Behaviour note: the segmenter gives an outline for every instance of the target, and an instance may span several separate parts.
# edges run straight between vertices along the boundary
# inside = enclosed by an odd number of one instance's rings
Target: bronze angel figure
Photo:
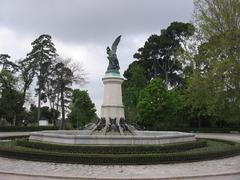
[[[115,40],[112,45],[112,46],[111,50],[108,46],[107,48],[107,52],[108,56],[107,57],[109,61],[109,66],[108,64],[107,72],[119,72],[120,67],[119,64],[118,59],[116,53],[118,44],[119,44],[121,38],[121,34],[120,36],[118,36]]]

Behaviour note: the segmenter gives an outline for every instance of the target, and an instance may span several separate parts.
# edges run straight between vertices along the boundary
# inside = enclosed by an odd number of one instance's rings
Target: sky
[[[85,71],[88,83],[83,86],[75,86],[88,91],[92,100],[95,104],[99,115],[103,96],[103,89],[102,78],[107,68],[108,64],[106,49],[107,46],[111,46],[114,40],[118,35],[122,35],[121,41],[118,47],[117,53],[120,65],[120,71],[122,75],[130,63],[134,61],[133,55],[137,52],[138,48],[142,47],[147,39],[152,34],[160,34],[161,29],[166,28],[174,21],[187,22],[191,21],[193,9],[193,0],[37,0],[0,0],[0,54],[9,54],[14,61],[25,57],[27,53],[31,51],[31,43],[42,34],[48,34],[52,36],[52,40],[56,47],[58,54],[64,57],[72,58],[74,62],[79,62]]]

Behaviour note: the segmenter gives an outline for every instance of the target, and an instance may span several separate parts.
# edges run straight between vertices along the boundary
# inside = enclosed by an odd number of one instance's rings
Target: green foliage
[[[139,122],[138,120],[139,125],[143,126],[146,128],[158,128],[163,122],[166,126],[168,123],[172,123],[175,120],[177,120],[177,115],[183,106],[181,97],[177,91],[173,89],[173,90],[168,91],[162,80],[158,78],[152,80],[148,86],[140,92],[139,101],[137,106],[139,114]]]
[[[25,62],[27,62],[32,65],[31,66],[32,70],[34,71],[37,76],[38,80],[38,89],[37,93],[42,93],[43,90],[45,90],[45,86],[47,77],[49,75],[49,71],[50,67],[52,64],[55,57],[57,56],[55,47],[51,40],[51,36],[50,35],[42,34],[44,35],[40,35],[37,39],[32,42],[32,48],[31,52],[27,54],[27,57]]]
[[[54,124],[54,121],[56,121],[60,115],[60,112],[54,109],[50,109],[48,106],[45,106],[41,107],[41,118],[46,118],[49,122],[50,123]],[[34,122],[34,120],[37,116],[37,107],[35,105],[31,104],[30,111],[28,113],[28,117],[27,115],[25,119],[27,122],[25,123],[30,123],[30,124]]]
[[[195,0],[194,3],[194,12],[196,23],[206,38],[209,38],[216,35],[220,35],[226,32],[231,31],[235,31],[240,29],[240,1],[238,0]]]
[[[0,99],[0,117],[7,120],[10,124],[15,125],[15,124],[19,124],[21,122],[17,122],[17,116],[20,116],[21,111],[21,107],[19,103],[20,102],[22,98],[22,94],[19,92],[13,89],[3,89],[1,95],[2,93],[2,97]]]
[[[239,61],[240,53],[240,45],[239,47],[240,33],[238,32],[228,32],[217,36],[212,36],[209,41],[203,44],[199,48],[199,52],[195,59],[196,67],[191,78],[189,78],[189,83],[186,94],[186,101],[188,105],[190,105],[191,111],[197,113],[198,117],[204,116],[206,117],[210,116],[219,121],[226,121],[234,123],[239,125],[240,123],[239,115],[240,111],[240,88],[239,83],[240,79],[239,75],[240,71],[240,65]]]
[[[138,61],[133,62],[124,73],[124,77],[127,79],[123,84],[123,100],[125,107],[126,116],[127,120],[138,123],[147,128],[159,128],[163,126],[177,125],[181,123],[185,126],[186,122],[186,113],[184,108],[182,92],[175,88],[168,91],[168,88],[177,87],[182,84],[182,71],[184,62],[180,61],[180,54],[184,51],[183,44],[187,44],[188,38],[192,36],[195,30],[193,25],[188,23],[174,22],[166,29],[163,29],[160,35],[151,35],[145,43],[144,47],[140,48],[134,56]],[[165,87],[160,86],[151,91],[148,89],[141,97],[141,101],[139,95],[141,90],[146,89],[146,85],[153,82],[151,81],[158,77],[162,79]],[[164,97],[161,102],[154,102],[158,97],[158,95]]]
[[[202,126],[204,122],[203,121],[208,119],[212,117],[211,116],[208,112],[207,109],[209,88],[206,86],[208,85],[204,80],[203,82],[203,78],[200,73],[196,71],[190,79],[189,79],[187,88],[185,91],[185,106],[187,107],[189,116],[188,119],[195,121],[196,122],[192,122],[192,125],[196,127],[202,127]]]
[[[4,127],[0,127],[0,132],[22,132],[26,131],[27,132],[36,131],[51,130],[57,130],[57,128],[52,126],[28,126],[30,127],[24,126],[2,126]]]
[[[56,49],[55,48],[50,35],[44,34],[38,37],[37,39],[32,42],[32,49],[30,53],[28,53],[26,58],[18,60],[16,64],[9,60],[10,56],[6,54],[0,54],[0,102],[1,106],[0,109],[0,119],[3,124],[8,124],[5,118],[12,124],[20,125],[23,119],[32,124],[36,124],[39,119],[44,116],[53,116],[49,119],[56,125],[56,120],[59,115],[59,107],[61,107],[62,117],[61,129],[64,129],[65,125],[65,115],[69,105],[69,101],[72,91],[72,83],[80,83],[84,82],[84,75],[80,66],[70,64],[70,60],[57,57]],[[34,109],[34,112],[28,112],[24,107],[25,102],[27,101],[29,88],[36,76],[37,82],[36,95],[38,95],[38,110]],[[41,108],[41,102],[46,103],[48,99],[51,112],[45,108],[47,107]],[[43,111],[41,115],[41,110]]]
[[[23,110],[23,106],[22,108],[21,103],[23,96],[21,92],[17,89],[17,83],[18,79],[16,78],[14,74],[18,71],[18,66],[14,63],[9,61],[10,56],[9,56],[5,54],[0,54],[0,64],[2,68],[0,72],[0,119],[7,120],[7,122],[14,125],[19,123],[18,121]]]
[[[70,107],[70,111],[69,118],[72,125],[75,128],[83,127],[84,126],[90,122],[95,118],[96,118],[96,111],[95,106],[92,102],[89,96],[87,91],[82,91],[78,89],[75,89],[73,92],[71,105]]]
[[[125,114],[127,121],[132,122],[136,122],[137,118],[137,105],[140,91],[147,85],[145,85],[145,81],[146,81],[144,76],[142,67],[140,65],[136,64],[131,64],[128,69],[129,70],[125,71],[124,76],[126,79],[123,83],[122,85],[123,95],[123,102],[125,109]]]
[[[73,153],[53,152],[34,149],[20,147],[16,146],[14,142],[0,144],[0,156],[21,159],[42,161],[53,162],[77,163],[86,164],[106,164],[110,165],[117,164],[158,164],[165,163],[188,162],[206,160],[221,158],[232,156],[240,154],[240,145],[233,143],[227,143],[223,141],[208,140],[208,146],[206,147],[189,150],[181,152],[169,153],[163,153],[131,154],[91,154]]]
[[[2,91],[1,106],[1,118],[5,119],[5,117],[8,121],[8,122],[14,125],[20,125],[25,117],[26,113],[26,111],[24,107],[24,104],[26,100],[26,93],[29,88],[29,87],[32,82],[34,74],[33,74],[31,69],[27,63],[26,62],[28,61],[22,60],[16,63],[9,61],[10,56],[5,54],[1,54],[0,57],[0,65],[2,65],[2,69],[0,75],[0,91]],[[22,82],[21,80],[23,80],[23,86],[21,86]],[[19,74],[20,78],[16,76],[18,76]]]
[[[72,86],[74,76],[72,70],[66,66],[63,62],[59,62],[54,66],[53,70],[54,78],[52,79],[51,80],[54,85],[55,83],[56,90],[55,88],[57,95],[58,93],[61,105],[62,119],[60,129],[65,129],[65,109],[69,103],[72,92],[71,84]]]
[[[191,61],[192,67],[187,79],[187,87],[185,91],[185,106],[190,110],[188,112],[190,119],[198,121],[198,127],[204,126],[205,123],[206,126],[229,127],[235,126],[239,127],[240,123],[239,112],[240,114],[240,90],[239,81],[240,65],[239,61],[240,57],[240,47],[239,43],[240,39],[240,26],[239,22],[240,2],[237,0],[221,1],[223,0],[199,0],[194,2],[194,11],[196,27],[200,29],[198,35],[203,37],[203,43],[198,47],[198,51],[194,58]]]
[[[185,132],[204,133],[227,133],[236,132],[240,132],[240,128],[236,126],[235,127],[227,128],[211,128],[213,127],[209,128],[209,127],[198,128],[186,126],[186,127],[170,126],[163,126],[156,130],[167,131],[174,131]]]
[[[185,42],[189,37],[193,35],[194,31],[194,25],[187,23],[176,22],[172,22],[167,29],[162,29],[160,35],[151,35],[145,43],[144,47],[138,49],[138,52],[134,56],[138,61],[139,64],[144,68],[144,72],[146,79],[148,82],[153,78],[159,77],[163,79],[166,86],[170,86],[168,85],[175,86],[182,82],[181,81],[180,75],[182,71],[182,64],[179,60],[179,55],[183,50],[181,44]]]
[[[19,61],[18,62],[19,69],[20,73],[20,78],[19,80],[22,85],[22,100],[20,102],[20,106],[23,107],[25,102],[26,102],[27,98],[27,92],[29,89],[31,84],[32,84],[35,74],[35,70],[34,66],[35,66],[33,62],[29,59],[26,58]],[[37,117],[36,115],[35,119]]]
[[[31,43],[32,47],[32,48],[31,52],[27,54],[26,62],[31,65],[32,73],[33,71],[35,76],[36,74],[38,81],[38,87],[36,90],[38,97],[38,113],[37,120],[41,119],[40,118],[40,110],[41,102],[42,100],[46,102],[46,98],[42,97],[46,97],[45,92],[47,78],[50,72],[50,68],[53,63],[53,61],[57,55],[56,50],[53,43],[51,39],[51,36],[46,34],[42,34],[44,35],[41,35],[35,40]]]

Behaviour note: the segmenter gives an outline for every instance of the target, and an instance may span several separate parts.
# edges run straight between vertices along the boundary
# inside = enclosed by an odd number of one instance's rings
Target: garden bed
[[[107,165],[122,164],[150,164],[173,163],[187,162],[207,160],[228,157],[240,154],[240,144],[228,141],[209,139],[201,139],[191,145],[189,143],[155,146],[122,146],[122,150],[116,151],[120,146],[111,147],[97,146],[74,146],[49,144],[36,142],[29,142],[25,139],[8,142],[0,143],[0,156],[19,159],[50,162],[69,163],[92,164],[96,164],[100,165],[103,164]],[[130,152],[132,147],[134,153]],[[111,149],[107,151],[103,150]]]

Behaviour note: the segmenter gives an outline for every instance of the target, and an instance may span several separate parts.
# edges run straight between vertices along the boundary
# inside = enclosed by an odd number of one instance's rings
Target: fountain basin
[[[196,139],[194,134],[190,133],[186,133],[174,131],[134,131],[134,135],[127,135],[123,136],[119,135],[90,135],[91,131],[89,130],[55,130],[51,131],[47,131],[35,132],[30,133],[30,141],[37,141],[49,143],[67,144],[76,145],[155,145],[164,144],[177,143],[195,141]]]

